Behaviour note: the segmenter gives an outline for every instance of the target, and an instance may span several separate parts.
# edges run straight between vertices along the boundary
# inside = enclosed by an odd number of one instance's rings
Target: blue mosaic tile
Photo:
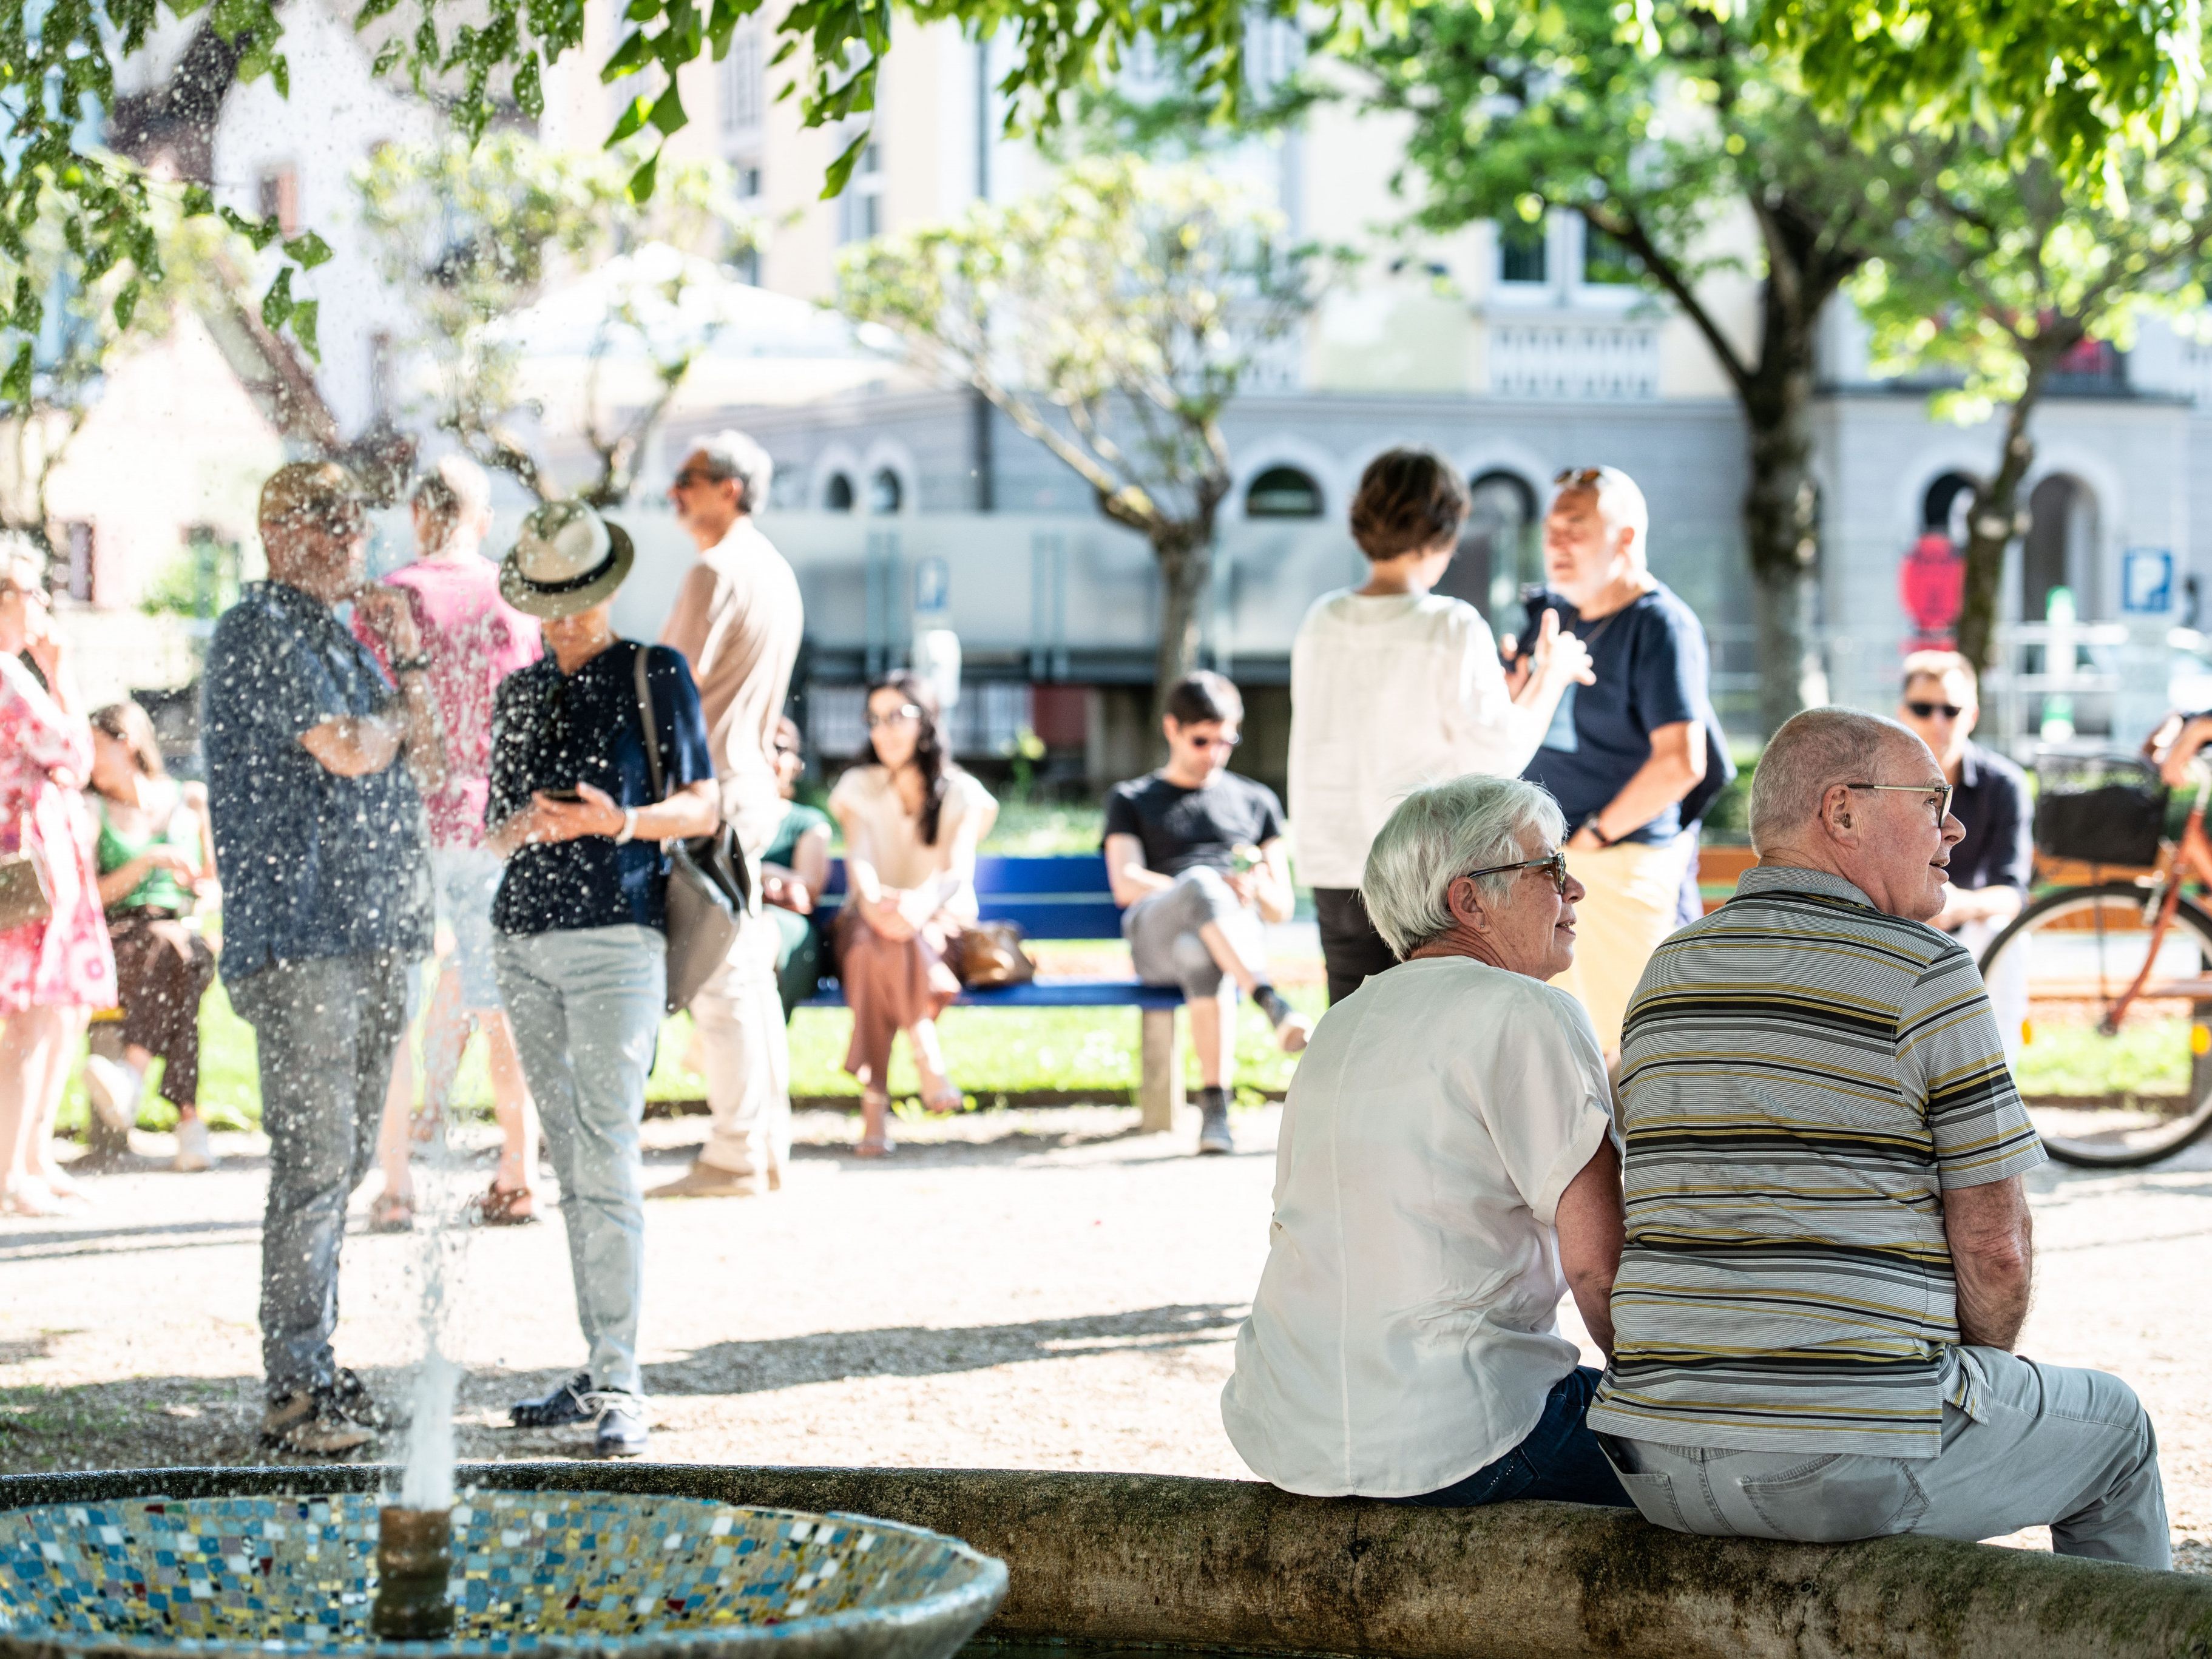
[[[995,1567],[945,1539],[889,1523],[724,1505],[707,1500],[624,1494],[506,1492],[476,1495],[454,1509],[453,1594],[457,1629],[450,1642],[380,1645],[392,1653],[518,1654],[580,1645],[601,1650],[743,1631],[781,1636],[859,1611],[902,1608],[967,1587]],[[368,1626],[376,1585],[377,1497],[367,1494],[327,1498],[153,1498],[0,1511],[0,1631],[71,1646],[195,1651],[213,1647],[322,1654],[376,1649]]]

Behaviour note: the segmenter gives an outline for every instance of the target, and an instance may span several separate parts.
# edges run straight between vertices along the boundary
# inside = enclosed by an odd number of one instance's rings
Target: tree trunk
[[[1747,550],[1754,581],[1760,724],[1767,736],[1799,709],[1827,701],[1826,678],[1814,635],[1814,605],[1819,550],[1819,501],[1812,465],[1813,319],[1789,315],[1781,307],[1769,306],[1759,367],[1742,397],[1748,431],[1748,477],[1742,507]]]
[[[1155,721],[1164,713],[1166,697],[1173,686],[1200,666],[1202,607],[1212,580],[1212,524],[1178,520],[1158,525],[1151,536],[1162,580],[1160,625],[1156,655],[1153,705]]]
[[[2045,376],[2033,368],[2022,395],[2007,410],[1998,467],[1992,477],[1977,485],[1970,511],[1960,612],[1956,632],[1957,647],[1982,672],[1995,665],[1999,591],[2008,549],[2025,528],[2019,502],[2020,489],[2033,462],[2036,449],[2027,428]]]

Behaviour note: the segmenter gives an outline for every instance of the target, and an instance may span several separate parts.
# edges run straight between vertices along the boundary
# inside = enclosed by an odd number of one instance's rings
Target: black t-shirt
[[[1994,752],[1970,741],[1964,754],[1951,810],[1965,828],[1966,835],[1952,850],[1948,876],[1953,885],[1966,891],[2007,885],[2026,893],[2033,875],[2032,807],[2026,777],[2018,767]]]
[[[671,647],[619,641],[569,675],[562,674],[552,653],[510,676],[498,686],[493,719],[488,825],[495,825],[527,805],[533,791],[568,789],[582,781],[607,793],[620,807],[654,805],[635,684],[635,653],[645,650],[667,793],[714,775],[700,703],[687,662]],[[494,906],[494,924],[503,933],[518,935],[634,924],[665,930],[666,860],[659,844],[638,839],[618,847],[611,836],[588,836],[568,842],[526,845],[511,854]]]
[[[1279,799],[1267,787],[1234,773],[1223,772],[1200,789],[1176,786],[1158,773],[1115,786],[1106,799],[1104,833],[1133,835],[1141,840],[1146,868],[1171,875],[1198,866],[1228,871],[1233,868],[1232,853],[1239,846],[1260,847],[1285,834],[1285,816]]]

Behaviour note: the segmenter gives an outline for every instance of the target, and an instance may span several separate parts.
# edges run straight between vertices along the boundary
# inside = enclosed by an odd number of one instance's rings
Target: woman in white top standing
[[[1412,793],[1376,834],[1362,890],[1372,919],[1403,959],[1323,1015],[1293,1079],[1279,1128],[1269,1255],[1221,1401],[1228,1437],[1255,1472],[1285,1490],[1313,1496],[1356,1495],[1443,1506],[1471,1506],[1522,1498],[1623,1505],[1630,1501],[1585,1419],[1600,1375],[1558,1331],[1557,1305],[1570,1291],[1595,1343],[1611,1351],[1609,1302],[1624,1231],[1619,1152],[1602,1057],[1589,1016],[1571,995],[1543,982],[1571,963],[1578,884],[1565,871],[1563,815],[1547,793],[1519,779],[1468,776]]]
[[[977,847],[996,818],[998,802],[980,782],[953,763],[938,705],[925,680],[908,672],[893,672],[869,689],[866,706],[869,746],[863,763],[845,772],[828,801],[845,839],[848,898],[836,917],[832,939],[839,979],[854,1024],[845,1066],[862,1084],[863,1135],[857,1150],[862,1157],[889,1153],[887,1075],[893,1038],[903,1030],[921,1080],[922,1103],[933,1112],[957,1109],[963,1097],[947,1079],[934,1018],[958,995],[959,986],[944,957],[951,938],[979,913],[974,882]]]
[[[1365,468],[1350,514],[1352,534],[1370,563],[1366,585],[1325,594],[1307,612],[1292,646],[1289,803],[1299,878],[1313,888],[1332,1003],[1395,961],[1361,907],[1358,889],[1370,842],[1395,800],[1411,787],[1471,773],[1517,776],[1538,748],[1567,685],[1590,682],[1589,652],[1547,612],[1525,681],[1510,690],[1490,626],[1472,605],[1431,592],[1451,561],[1470,502],[1467,488],[1448,460],[1425,448],[1386,451]]]

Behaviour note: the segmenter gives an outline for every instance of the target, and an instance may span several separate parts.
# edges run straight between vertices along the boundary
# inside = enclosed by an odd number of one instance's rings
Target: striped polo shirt
[[[1632,1439],[1695,1447],[1934,1457],[1947,1401],[1978,1419],[1976,1365],[1960,1341],[1941,1192],[2020,1175],[2045,1158],[2005,1065],[1998,1027],[1972,956],[1953,938],[1881,912],[1852,884],[1821,872],[1761,866],[1746,872],[1727,905],[1674,934],[1654,953],[1626,1017],[1620,1085],[1627,1236],[1612,1300],[1614,1357],[1588,1418],[1592,1429]]]

